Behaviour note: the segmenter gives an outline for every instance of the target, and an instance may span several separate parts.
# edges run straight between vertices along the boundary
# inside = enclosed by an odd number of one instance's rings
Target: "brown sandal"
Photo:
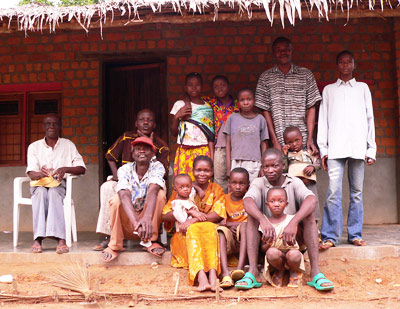
[[[67,245],[58,245],[56,248],[56,252],[57,254],[61,254],[68,253],[69,251],[69,249]]]
[[[366,246],[367,244],[365,240],[361,239],[354,239],[352,242],[353,245],[358,246]]]
[[[335,244],[330,240],[325,240],[327,241],[322,241],[319,245],[319,250],[322,251],[326,250],[332,247],[335,247]]]
[[[42,246],[40,245],[33,245],[31,248],[31,253],[42,253]]]

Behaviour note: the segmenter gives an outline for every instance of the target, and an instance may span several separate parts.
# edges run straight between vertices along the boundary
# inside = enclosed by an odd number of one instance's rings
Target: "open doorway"
[[[168,105],[166,93],[166,67],[164,61],[152,62],[142,62],[141,63],[113,62],[105,63],[104,69],[104,79],[103,114],[103,158],[107,150],[124,131],[135,129],[135,123],[137,114],[142,108],[147,108],[154,111],[157,125],[155,131],[162,139],[168,142]],[[106,161],[103,159],[103,181],[111,172]]]

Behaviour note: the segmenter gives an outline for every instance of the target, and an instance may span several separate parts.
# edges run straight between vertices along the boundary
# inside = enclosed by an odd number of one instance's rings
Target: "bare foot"
[[[198,291],[201,292],[207,291],[211,290],[211,286],[208,280],[207,276],[204,271],[205,270],[200,270],[198,274]]]
[[[216,291],[216,284],[217,274],[215,269],[211,269],[209,272],[209,280],[211,287],[211,291],[214,292]],[[219,291],[221,292],[224,290],[221,288],[219,288]]]

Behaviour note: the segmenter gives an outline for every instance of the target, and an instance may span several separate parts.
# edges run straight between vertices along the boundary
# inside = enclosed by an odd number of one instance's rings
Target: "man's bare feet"
[[[211,286],[209,281],[208,280],[206,273],[205,274],[204,270],[200,270],[197,277],[198,281],[198,288],[197,288],[199,292],[202,292],[211,290]]]

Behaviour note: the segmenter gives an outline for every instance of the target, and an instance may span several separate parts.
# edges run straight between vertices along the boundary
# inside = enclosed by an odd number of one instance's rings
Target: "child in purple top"
[[[266,141],[269,137],[265,118],[253,111],[254,103],[254,92],[250,89],[246,88],[239,91],[238,96],[238,101],[240,113],[231,115],[228,119],[223,132],[227,135],[226,148],[226,153],[227,175],[229,177],[231,169],[238,167],[243,167],[249,172],[250,178],[250,182],[258,176],[261,166],[261,154],[266,150],[267,146]]]

